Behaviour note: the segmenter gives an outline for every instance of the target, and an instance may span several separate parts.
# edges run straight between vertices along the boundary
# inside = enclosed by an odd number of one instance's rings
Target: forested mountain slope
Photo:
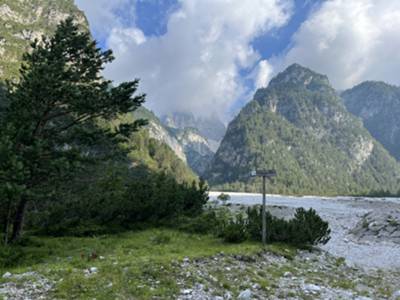
[[[400,158],[400,88],[381,82],[368,81],[360,84],[351,89],[345,91],[341,95],[344,100],[345,105],[349,111],[363,120],[364,125],[375,139],[379,141],[399,162]]]
[[[369,133],[363,126],[361,121],[346,110],[340,98],[330,85],[327,77],[316,73],[295,63],[274,78],[267,88],[259,89],[254,97],[231,123],[207,173],[208,180],[215,187],[236,190],[259,190],[259,179],[250,178],[249,174],[252,169],[266,169],[275,168],[279,174],[269,188],[270,192],[308,194],[312,193],[325,194],[340,194],[361,193],[373,190],[385,189],[397,192],[399,186],[400,166],[389,154]]]

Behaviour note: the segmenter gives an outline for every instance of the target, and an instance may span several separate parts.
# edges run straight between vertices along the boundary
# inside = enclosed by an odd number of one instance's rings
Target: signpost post
[[[269,178],[275,177],[277,174],[275,170],[264,170],[266,171],[256,170],[258,171],[253,171],[251,172],[251,176],[256,177],[254,176],[262,177],[263,179],[263,189],[262,208],[262,241],[263,245],[266,245],[266,179]]]

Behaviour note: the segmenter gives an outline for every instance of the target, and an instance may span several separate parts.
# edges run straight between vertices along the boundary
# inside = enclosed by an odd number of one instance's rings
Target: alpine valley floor
[[[274,195],[268,195],[266,200],[269,209],[273,215],[290,218],[294,213],[295,207],[314,208],[322,218],[328,221],[331,229],[331,240],[321,248],[335,256],[345,258],[348,265],[364,268],[390,269],[400,271],[400,198],[394,198],[335,197],[326,197],[310,196],[298,197]],[[228,202],[238,210],[243,206],[260,204],[262,199],[260,194],[240,193],[228,193],[232,199]],[[221,192],[210,192],[210,198],[214,201]]]
[[[283,217],[290,217],[296,206],[314,207],[324,219],[329,220],[332,231],[332,240],[324,246],[310,251],[295,249],[287,245],[277,244],[268,245],[264,248],[258,243],[227,244],[216,238],[205,235],[190,234],[162,228],[85,238],[62,238],[32,237],[30,243],[24,247],[24,257],[17,266],[0,269],[0,299],[177,299],[181,300],[268,299],[400,299],[400,242],[398,237],[400,201],[396,199],[336,198],[270,196],[267,200],[272,214]],[[261,203],[261,196],[256,194],[231,194],[229,207],[235,210],[245,209],[246,205]],[[211,203],[221,193],[211,192]]]

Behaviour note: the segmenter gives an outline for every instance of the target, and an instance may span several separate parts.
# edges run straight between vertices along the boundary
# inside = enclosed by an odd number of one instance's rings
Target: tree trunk
[[[21,234],[24,221],[24,218],[26,206],[28,201],[26,197],[24,195],[19,202],[17,208],[14,221],[12,235],[10,241],[12,243],[18,240]]]
[[[9,230],[10,221],[11,213],[11,200],[9,200],[7,204],[7,208],[6,213],[4,227],[4,244],[6,245],[8,244]]]

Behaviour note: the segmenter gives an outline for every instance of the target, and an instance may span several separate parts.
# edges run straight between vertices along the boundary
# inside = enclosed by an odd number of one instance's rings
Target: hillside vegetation
[[[73,0],[65,0],[61,1],[55,0],[32,0],[28,1],[0,0],[0,80],[9,79],[17,79],[19,76],[18,72],[22,58],[23,53],[30,49],[30,43],[36,39],[40,39],[42,35],[47,36],[53,34],[58,24],[69,16],[73,16],[78,23],[86,30],[88,30],[88,25],[85,15],[75,5]]]
[[[381,143],[389,152],[395,158],[400,162],[400,87],[389,85],[383,82],[376,82],[368,81],[360,84],[348,90],[344,91],[341,95],[344,100],[344,103],[347,109],[362,120],[364,125],[375,139]]]
[[[257,90],[253,100],[244,107],[238,116],[232,121],[207,173],[207,178],[214,189],[249,191],[259,191],[261,185],[258,179],[251,178],[249,175],[252,169],[277,169],[278,176],[269,186],[269,191],[274,193],[315,194],[342,194],[363,193],[373,190],[385,190],[397,192],[399,188],[400,166],[379,143],[372,137],[359,120],[347,111],[340,98],[329,84],[328,78],[296,64],[291,66],[272,80],[268,88]]]

